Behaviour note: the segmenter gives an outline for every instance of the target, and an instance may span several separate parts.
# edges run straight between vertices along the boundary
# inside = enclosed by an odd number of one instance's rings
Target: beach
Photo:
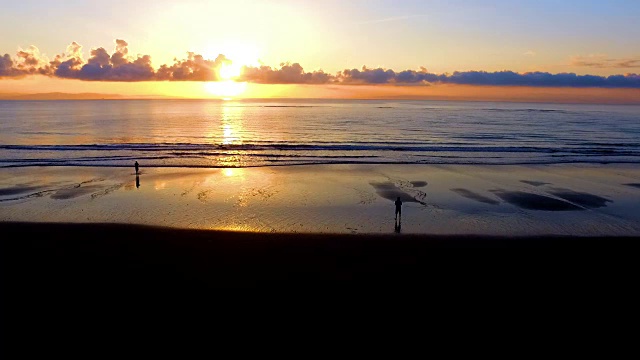
[[[132,168],[62,167],[0,169],[0,229],[3,234],[3,254],[33,278],[62,271],[61,279],[74,279],[92,274],[120,274],[124,280],[136,274],[163,274],[160,279],[173,279],[177,285],[190,278],[206,288],[236,288],[281,285],[380,283],[384,278],[394,283],[457,264],[460,271],[487,261],[485,257],[462,255],[441,249],[502,248],[546,249],[542,256],[563,259],[562,266],[577,260],[558,255],[569,252],[633,249],[640,234],[640,168],[634,165],[599,165],[595,164],[504,166],[423,165],[329,165],[212,169],[190,168],[145,168],[142,163],[138,176]],[[494,262],[524,269],[516,260],[499,257]],[[394,202],[399,196],[403,201],[401,218],[394,218]],[[456,273],[448,271],[444,279]]]
[[[136,324],[152,340],[160,336],[153,329],[190,327],[204,316],[217,323],[238,325],[238,316],[253,321],[268,313],[292,317],[297,308],[320,303],[321,299],[346,300],[375,293],[365,304],[377,304],[390,297],[402,302],[415,299],[406,309],[417,309],[416,299],[428,298],[433,306],[465,306],[507,298],[549,305],[595,292],[617,296],[631,287],[640,235],[640,168],[633,164],[482,165],[360,164],[223,168],[147,167],[141,160],[139,174],[131,167],[24,167],[0,169],[0,250],[6,342],[27,347],[35,331],[29,324],[42,324],[36,338],[59,344],[65,333],[57,331],[87,328],[105,335],[121,331],[123,324]],[[403,200],[401,218],[394,218],[394,201],[399,197]],[[285,305],[300,295],[307,299],[296,306]],[[89,344],[97,340],[91,332],[82,336]]]

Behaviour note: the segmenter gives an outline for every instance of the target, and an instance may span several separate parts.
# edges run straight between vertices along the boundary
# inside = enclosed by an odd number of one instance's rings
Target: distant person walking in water
[[[395,202],[395,218],[397,219],[399,215],[401,218],[401,214],[402,202],[400,198],[401,197],[397,197],[397,199]]]
[[[136,160],[134,165],[136,174],[137,175],[139,171],[139,164]]]

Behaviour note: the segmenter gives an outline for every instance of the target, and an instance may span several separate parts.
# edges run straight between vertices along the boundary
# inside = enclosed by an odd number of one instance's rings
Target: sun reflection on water
[[[239,138],[235,136],[233,128],[231,124],[224,124],[223,127],[223,139],[222,144],[227,145],[232,144],[238,142]]]
[[[221,125],[220,127],[222,131],[222,144],[226,145],[235,144],[241,144],[242,142],[241,134],[243,130],[243,108],[236,105],[225,103],[222,104],[221,111]]]
[[[226,147],[229,146],[226,150],[224,154],[220,154],[216,159],[217,165],[227,167],[238,167],[244,165],[244,153],[242,150],[234,149],[232,145],[239,145],[243,143],[243,134],[244,130],[243,123],[243,108],[236,103],[232,102],[225,102],[220,105],[220,121],[216,133],[217,143]]]

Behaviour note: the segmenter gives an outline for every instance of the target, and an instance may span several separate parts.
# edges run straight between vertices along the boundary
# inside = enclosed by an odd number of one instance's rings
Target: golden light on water
[[[224,103],[222,106],[220,130],[222,130],[221,142],[225,145],[236,144],[242,143],[241,135],[243,131],[243,121],[242,117],[243,111],[243,107],[237,105]]]
[[[223,139],[222,143],[225,145],[233,144],[239,140],[238,138],[234,136],[234,133],[233,128],[231,124],[224,124],[223,127]]]
[[[213,123],[207,136],[214,139],[217,144],[224,145],[238,145],[243,143],[243,107],[235,102],[229,101],[221,102],[219,117],[219,122]],[[243,166],[244,161],[243,150],[236,150],[229,148],[223,156],[216,156],[216,162],[218,166],[231,167]]]

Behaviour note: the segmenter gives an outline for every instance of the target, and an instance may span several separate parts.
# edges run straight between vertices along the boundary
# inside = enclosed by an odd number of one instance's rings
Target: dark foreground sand
[[[390,313],[408,320],[417,316],[417,311],[427,311],[431,322],[434,316],[456,316],[469,313],[491,315],[514,308],[531,314],[545,313],[549,307],[566,306],[570,309],[580,309],[595,298],[617,296],[634,285],[638,237],[497,237],[475,236],[283,234],[225,232],[111,224],[14,223],[2,221],[0,248],[2,271],[2,319],[5,348],[22,354],[67,352],[91,343],[90,352],[105,346],[110,350],[123,345],[119,340],[125,333],[137,342],[145,338],[156,352],[159,341],[177,341],[168,333],[199,332],[214,328],[226,331],[231,325],[238,332],[267,318],[274,327],[286,317],[322,317],[325,312],[346,317],[356,311],[370,320]]]
[[[177,229],[136,225],[104,224],[0,223],[3,275],[6,284],[16,289],[45,293],[60,291],[81,292],[88,288],[103,291],[141,292],[173,287],[203,293],[229,289],[277,288],[296,289],[375,287],[397,287],[409,285],[412,291],[428,290],[424,286],[453,281],[468,281],[490,275],[496,281],[522,275],[535,277],[571,268],[579,274],[594,271],[603,263],[614,260],[608,256],[618,257],[631,256],[630,251],[638,249],[638,237],[507,237],[414,235],[394,234],[384,235],[251,233]]]

